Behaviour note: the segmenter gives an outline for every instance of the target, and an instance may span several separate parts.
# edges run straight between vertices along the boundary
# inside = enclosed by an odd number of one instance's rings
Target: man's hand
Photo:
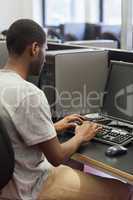
[[[85,121],[81,126],[77,126],[75,130],[75,135],[81,139],[82,143],[90,141],[98,132],[102,130],[102,126],[98,124],[91,122],[89,122]]]
[[[77,114],[73,114],[65,117],[61,120],[55,123],[54,126],[57,132],[57,133],[61,133],[66,131],[67,130],[71,128],[75,128],[76,127],[76,123],[74,122],[76,122],[82,125],[84,120],[86,119],[82,116]]]
[[[75,120],[83,124],[79,126],[77,125],[76,127],[75,136],[72,137],[72,138],[65,142],[60,144],[60,143],[57,137],[55,137],[47,141],[38,144],[38,146],[44,154],[49,162],[56,167],[64,162],[64,160],[68,159],[74,152],[76,152],[80,145],[84,143],[84,142],[88,142],[90,140],[95,136],[97,132],[101,130],[101,126],[97,124],[87,122],[83,122],[84,120],[83,121],[84,118],[79,115],[71,115],[64,118],[64,119],[60,121],[55,124],[55,128],[59,131],[63,131],[70,127],[71,127],[71,123],[75,122]]]

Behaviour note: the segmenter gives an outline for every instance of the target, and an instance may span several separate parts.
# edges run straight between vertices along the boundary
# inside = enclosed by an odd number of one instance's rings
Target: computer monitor
[[[102,101],[101,101],[107,78],[108,70],[108,51],[101,50],[85,49],[70,49],[72,50],[50,51],[47,53],[46,62],[41,72],[39,79],[39,86],[44,92],[47,98],[51,108],[52,116],[56,118],[61,118],[69,114],[75,113],[84,114],[92,112],[99,112],[101,105]]]
[[[112,61],[111,64],[109,75],[106,87],[103,103],[102,113],[104,113],[104,114],[112,117],[119,120],[128,122],[133,123],[133,63],[120,62],[116,61]]]

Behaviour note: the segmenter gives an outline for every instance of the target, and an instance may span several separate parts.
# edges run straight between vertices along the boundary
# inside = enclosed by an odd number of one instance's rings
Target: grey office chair
[[[0,41],[0,69],[3,68],[3,67],[6,63],[8,58],[8,53],[6,45],[6,41]]]
[[[3,123],[2,119],[0,117],[0,190],[6,185],[11,178],[14,170],[14,153],[6,128]],[[8,53],[6,45],[6,41],[0,41],[0,68],[2,68],[5,64],[8,58]]]
[[[14,157],[14,152],[11,144],[10,139],[7,132],[6,128],[3,123],[1,119],[0,120],[0,190],[7,184],[12,177],[12,176],[14,169],[14,162],[15,164]]]

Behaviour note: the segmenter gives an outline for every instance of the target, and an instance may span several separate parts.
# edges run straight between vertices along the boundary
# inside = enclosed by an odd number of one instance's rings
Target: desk
[[[77,152],[72,156],[72,159],[81,162],[90,166],[98,170],[108,174],[119,179],[129,183],[133,185],[133,144],[129,145],[128,146],[128,150],[127,154],[118,157],[110,158],[105,155],[105,153],[106,149],[110,146],[108,145],[93,141],[92,141],[87,144],[88,145],[81,146]],[[66,132],[63,137],[63,134],[60,138],[60,141],[63,142],[71,138],[70,137]]]

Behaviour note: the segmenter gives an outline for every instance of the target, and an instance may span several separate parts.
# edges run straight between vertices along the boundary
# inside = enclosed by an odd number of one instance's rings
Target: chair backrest
[[[4,67],[3,66],[6,64],[8,57],[8,51],[6,45],[6,41],[0,41],[0,69]]]
[[[6,128],[3,123],[1,119],[0,120],[0,190],[7,184],[12,177],[12,176],[14,169],[14,152],[11,144],[10,139],[7,132]]]

